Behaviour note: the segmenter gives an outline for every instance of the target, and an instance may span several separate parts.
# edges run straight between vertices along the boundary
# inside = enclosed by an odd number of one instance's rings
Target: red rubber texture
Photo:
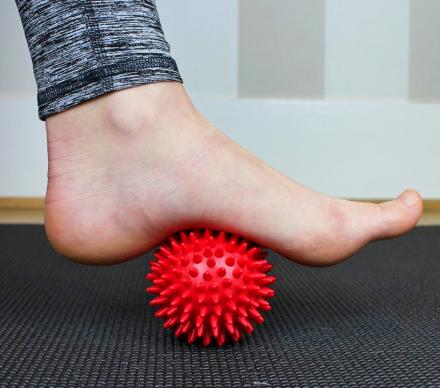
[[[150,306],[160,306],[154,316],[165,319],[164,328],[172,328],[177,337],[186,336],[189,344],[200,338],[205,346],[210,344],[214,339],[220,347],[229,340],[238,341],[244,333],[250,334],[254,328],[252,322],[263,323],[264,319],[259,310],[268,311],[272,308],[267,300],[275,295],[274,290],[267,286],[275,282],[275,277],[267,275],[272,266],[265,258],[267,254],[263,249],[234,234],[227,234],[223,232],[213,232],[208,229],[178,233],[170,237],[155,251],[155,258],[150,263],[151,272],[145,276],[154,284],[146,289],[146,292],[158,295],[150,302]]]

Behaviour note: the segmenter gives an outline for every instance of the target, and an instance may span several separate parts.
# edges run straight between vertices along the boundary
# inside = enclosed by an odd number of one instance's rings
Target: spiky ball
[[[262,248],[250,243],[234,234],[227,234],[223,232],[213,232],[206,229],[179,233],[168,238],[155,253],[155,260],[150,261],[151,272],[145,276],[154,284],[146,289],[147,293],[158,294],[150,303],[151,306],[160,306],[154,316],[165,319],[164,328],[174,328],[177,337],[186,335],[189,343],[201,338],[204,345],[209,345],[214,338],[220,347],[229,339],[237,342],[244,332],[251,333],[254,329],[251,322],[262,323],[264,319],[259,310],[267,311],[272,308],[266,299],[274,296],[274,290],[266,286],[274,283],[275,277],[266,274],[272,267],[265,258],[267,254]]]

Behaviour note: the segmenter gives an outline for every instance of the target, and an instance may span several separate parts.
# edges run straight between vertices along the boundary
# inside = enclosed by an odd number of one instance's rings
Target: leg
[[[204,226],[236,232],[277,251],[289,258],[308,265],[329,265],[346,258],[371,240],[396,236],[414,227],[421,214],[422,204],[417,192],[407,190],[397,199],[380,205],[352,202],[326,196],[307,189],[271,168],[236,144],[209,123],[194,107],[179,80],[176,72],[164,82],[153,83],[139,75],[140,86],[128,88],[138,84],[138,75],[132,85],[126,82],[119,92],[111,83],[100,97],[93,98],[55,114],[49,113],[46,123],[48,140],[49,170],[46,204],[46,228],[49,239],[59,252],[81,262],[105,264],[117,262],[132,258],[152,248],[169,234],[180,229]],[[98,45],[106,53],[109,43],[100,33],[97,39]],[[130,58],[132,47],[122,45],[125,59]],[[155,13],[154,8],[148,7],[144,12]],[[95,6],[106,1],[91,1]],[[105,29],[109,18],[98,30]]]

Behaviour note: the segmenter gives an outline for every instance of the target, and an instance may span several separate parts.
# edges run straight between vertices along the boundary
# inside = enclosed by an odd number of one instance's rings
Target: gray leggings
[[[182,82],[175,62],[170,55],[169,46],[164,37],[154,0],[16,0],[32,59],[38,90],[39,117],[43,120],[49,116],[105,93],[147,83],[162,81],[177,81]]]

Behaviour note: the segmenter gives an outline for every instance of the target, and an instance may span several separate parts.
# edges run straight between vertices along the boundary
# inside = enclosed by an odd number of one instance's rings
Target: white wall
[[[31,59],[27,49],[26,42],[21,24],[20,18],[16,8],[14,0],[1,0],[0,5],[0,93],[6,94],[32,94],[36,92],[36,87],[33,76]],[[1,126],[0,130],[4,130]]]
[[[407,186],[415,186],[425,197],[440,198],[440,153],[437,149],[440,142],[440,106],[436,104],[415,104],[407,101],[408,57],[408,0],[391,0],[385,4],[378,0],[373,4],[356,0],[356,4],[365,8],[365,16],[361,16],[351,0],[326,0],[325,100],[237,99],[238,79],[238,0],[215,1],[211,0],[158,0],[163,25],[187,86],[201,110],[229,135],[288,175],[317,190],[346,197],[392,197]],[[37,118],[31,67],[14,2],[5,0],[0,3],[0,149],[0,196],[25,196],[44,195],[46,178],[46,152],[44,128]],[[378,19],[378,30],[387,34],[377,48],[373,43],[380,38],[375,28],[360,25]],[[348,37],[343,31],[357,34],[355,39]],[[363,53],[370,46],[370,56]],[[377,14],[380,5],[386,10]]]
[[[238,2],[234,0],[215,1],[211,0],[156,0],[163,28],[167,39],[170,43],[173,56],[177,62],[182,76],[189,91],[194,94],[207,94],[211,96],[224,96],[235,97],[237,93],[238,45]]]

